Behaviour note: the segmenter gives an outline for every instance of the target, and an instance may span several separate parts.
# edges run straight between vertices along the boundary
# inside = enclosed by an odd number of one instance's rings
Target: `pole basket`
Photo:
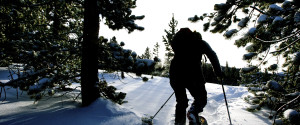
[[[153,121],[153,116],[151,116],[145,115],[147,116],[143,116],[141,119],[142,121],[142,125],[153,125],[152,119]]]

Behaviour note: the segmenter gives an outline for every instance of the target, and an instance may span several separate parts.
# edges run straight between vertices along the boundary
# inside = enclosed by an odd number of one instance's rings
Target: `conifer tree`
[[[151,59],[152,57],[152,55],[149,47],[146,47],[144,54],[142,54],[142,59]]]
[[[246,45],[250,45],[246,48],[249,53],[247,60],[255,58],[264,61],[264,56],[263,52],[266,52],[275,56],[282,55],[288,60],[290,60],[287,58],[299,51],[299,47],[299,31],[300,14],[298,11],[299,6],[299,2],[295,0],[291,1],[276,0],[260,1],[251,1],[243,0],[239,1],[235,0],[227,0],[226,3],[215,4],[214,9],[216,11],[209,14],[206,13],[199,17],[197,16],[188,19],[193,22],[207,18],[208,18],[208,22],[204,24],[204,31],[211,29],[210,31],[214,33],[224,33],[224,37],[229,38],[246,28],[249,28],[248,32],[241,38],[235,41],[235,45],[239,47],[245,47]],[[236,24],[238,27],[238,29],[229,29],[230,24]],[[275,48],[277,50],[271,53],[269,51],[271,47]],[[243,14],[238,15],[239,9]],[[278,44],[278,47],[273,45]]]
[[[52,91],[54,87],[63,90],[65,86],[78,81],[77,79],[80,66],[80,37],[77,36],[82,36],[82,24],[83,10],[80,1],[51,0],[37,1],[32,0],[24,1],[13,0],[11,1],[1,1],[1,7],[0,11],[1,19],[0,26],[1,24],[0,35],[1,33],[0,48],[1,52],[0,61],[1,66],[4,62],[6,66],[10,65],[9,69],[14,71],[18,78],[11,77],[11,80],[6,85],[15,87],[28,92],[31,96],[37,100],[47,94],[41,93],[43,90],[48,91],[46,90]],[[24,69],[16,68],[11,63],[18,63],[23,65]],[[73,8],[73,6],[77,6],[79,8]]]
[[[109,26],[110,29],[116,30],[124,28],[128,29],[129,33],[135,30],[144,30],[144,28],[139,26],[134,23],[135,20],[143,19],[145,16],[138,16],[132,15],[131,9],[136,7],[136,0],[126,0],[120,1],[116,0],[112,1],[108,0],[85,0],[84,3],[85,12],[84,15],[84,21],[87,21],[84,26],[83,45],[82,54],[83,52],[82,65],[82,79],[81,83],[82,87],[82,98],[84,106],[88,105],[94,101],[95,99],[99,97],[99,92],[97,84],[99,84],[98,73],[98,69],[97,65],[98,61],[97,53],[99,41],[98,39],[99,25],[99,13],[105,20],[105,24]]]
[[[166,70],[167,74],[170,66],[171,59],[173,58],[174,54],[174,53],[170,45],[170,43],[173,38],[178,30],[177,28],[176,30],[177,24],[178,26],[178,22],[175,18],[173,14],[171,21],[170,19],[169,25],[168,23],[170,29],[166,30],[164,30],[166,34],[167,35],[163,36],[163,42],[165,46],[165,51],[166,51],[165,55],[164,66]]]
[[[160,46],[158,42],[156,42],[155,46],[154,44],[153,52],[153,56],[156,56],[154,57],[159,58],[159,48]]]
[[[0,26],[0,65],[8,66],[13,63],[18,63],[23,64],[24,69],[16,68],[16,73],[19,78],[13,78],[4,86],[13,86],[25,90],[37,100],[41,97],[45,95],[42,91],[52,90],[54,88],[58,88],[62,90],[73,82],[81,82],[82,88],[82,102],[84,106],[88,105],[99,96],[99,87],[101,83],[98,79],[98,49],[100,38],[98,38],[100,15],[102,21],[112,29],[116,30],[124,28],[128,30],[129,33],[135,30],[143,30],[144,28],[135,24],[135,20],[139,20],[144,18],[144,16],[137,16],[133,15],[131,9],[136,8],[136,0],[46,0],[41,1],[31,0],[11,0],[7,1],[1,0],[1,4],[0,13],[1,17]],[[77,81],[79,76],[81,76],[81,81]]]
[[[277,73],[275,77],[271,77],[271,81],[262,81],[267,84],[259,90],[264,90],[267,86],[267,94],[264,101],[260,104],[268,103],[266,100],[271,97],[277,100],[270,108],[276,109],[279,113],[287,107],[297,109],[299,109],[299,105],[286,105],[284,109],[279,108],[283,103],[299,99],[300,95],[292,96],[292,99],[283,98],[282,94],[291,95],[295,93],[299,93],[300,88],[299,79],[300,57],[300,11],[299,13],[300,4],[300,0],[260,0],[256,1],[242,0],[226,0],[226,3],[214,4],[214,12],[209,13],[205,13],[200,16],[195,15],[195,16],[188,19],[192,22],[196,22],[200,20],[205,21],[203,30],[212,32],[213,33],[222,33],[225,38],[229,39],[239,33],[243,35],[233,43],[238,47],[245,47],[248,53],[243,55],[243,59],[249,62],[249,67],[241,69],[242,78],[242,82],[257,83],[257,79],[260,79],[260,73],[256,73],[261,69],[261,65],[268,65],[268,71],[273,71],[278,69],[278,61],[273,64],[269,64],[266,58],[269,54],[275,58],[283,57],[284,63],[281,67],[285,68],[288,70],[283,70],[285,74],[284,80],[280,78],[279,79]],[[252,64],[252,60],[257,60],[259,64]],[[236,28],[232,28],[231,25],[235,25]],[[241,32],[246,31],[246,34]]]
[[[196,22],[200,20],[206,21],[203,25],[205,31],[209,31],[213,33],[224,33],[224,37],[228,39],[240,32],[246,31],[242,37],[236,40],[234,44],[238,47],[245,47],[248,53],[243,56],[243,59],[248,61],[255,60],[259,61],[257,65],[252,65],[251,71],[254,71],[262,65],[267,64],[272,68],[277,67],[275,64],[268,64],[266,58],[267,54],[275,57],[274,58],[282,56],[285,61],[282,67],[285,67],[289,70],[284,70],[288,75],[287,76],[295,76],[295,72],[299,72],[298,57],[300,56],[295,56],[299,53],[300,47],[300,38],[299,40],[300,32],[299,28],[300,22],[299,1],[295,0],[288,1],[280,0],[255,1],[241,0],[227,0],[226,3],[215,4],[214,8],[214,12],[209,13],[205,13],[200,16],[195,15],[195,16],[188,19],[192,22]],[[287,82],[297,88],[294,83],[296,82],[295,80]],[[238,28],[231,29],[230,25],[236,25]]]

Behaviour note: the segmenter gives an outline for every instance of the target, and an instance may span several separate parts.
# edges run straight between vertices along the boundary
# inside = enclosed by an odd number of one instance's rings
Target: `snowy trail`
[[[115,86],[120,91],[127,93],[125,100],[129,102],[120,106],[103,99],[99,99],[89,107],[79,107],[79,103],[72,101],[73,100],[69,97],[80,92],[79,91],[75,91],[68,96],[57,98],[52,98],[48,100],[40,101],[36,104],[33,104],[33,100],[31,100],[25,92],[16,99],[16,89],[10,87],[6,87],[7,95],[7,99],[2,102],[3,96],[0,99],[0,125],[16,125],[20,124],[41,125],[66,125],[70,124],[75,125],[79,125],[83,124],[90,125],[141,125],[141,118],[145,116],[153,116],[173,92],[172,88],[170,87],[168,78],[156,77],[152,80],[150,76],[142,75],[149,78],[149,81],[143,82],[141,78],[131,74],[129,77],[126,73],[126,78],[121,80],[113,74],[103,73],[99,74],[99,76],[104,77],[109,84]],[[253,113],[246,111],[246,107],[251,106],[242,99],[249,94],[246,87],[241,87],[225,86],[232,121],[234,125],[268,125],[273,123],[268,118],[268,112],[264,111],[260,111]],[[216,84],[207,83],[206,87],[208,94],[208,103],[201,115],[206,117],[209,125],[224,125],[229,124],[228,118],[221,86]],[[152,122],[156,125],[169,125],[174,123],[175,107],[175,96],[173,96],[157,115]],[[8,81],[7,75],[8,73],[2,70],[0,73],[0,81],[4,82]],[[189,104],[191,104],[193,100],[190,94],[188,92]],[[78,84],[74,84],[76,87]]]
[[[120,91],[128,93],[125,99],[129,102],[122,105],[133,111],[141,117],[148,115],[153,116],[173,92],[173,91],[169,84],[169,79],[160,77],[154,77],[154,79],[150,79],[150,76],[145,76],[149,78],[150,81],[144,82],[140,79],[133,79],[128,76],[124,79],[122,81],[114,79],[107,79],[108,82],[114,82],[112,85],[116,86]],[[262,112],[252,113],[246,111],[246,107],[251,106],[242,99],[249,94],[247,88],[243,87],[225,86],[225,91],[227,98],[232,121],[234,125],[253,125],[257,124],[262,125],[268,125],[273,123],[267,118],[267,114]],[[224,97],[221,85],[214,84],[210,83],[206,83],[206,87],[208,94],[208,102],[201,115],[205,116],[207,120],[210,125],[220,125],[229,124],[227,112],[224,100]],[[161,125],[166,125],[174,122],[176,100],[174,95],[163,108],[156,117],[153,121],[154,124]],[[188,92],[189,104],[190,106],[193,100],[193,99]],[[259,116],[263,114],[266,116]]]

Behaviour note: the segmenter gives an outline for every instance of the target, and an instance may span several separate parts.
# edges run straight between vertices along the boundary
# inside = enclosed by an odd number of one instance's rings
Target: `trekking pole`
[[[142,118],[142,125],[153,125],[153,121],[152,121],[155,117],[165,105],[174,94],[176,92],[173,92],[170,96],[160,108],[155,114],[154,116],[150,116],[150,118]]]
[[[228,105],[225,92],[222,78],[221,79],[222,89],[223,91],[225,102],[227,108],[228,118],[229,116],[230,125],[232,125],[232,124],[229,111]]]
[[[174,91],[166,101],[160,108],[152,118],[153,120],[154,118],[160,111],[165,105],[174,94],[175,93]]]

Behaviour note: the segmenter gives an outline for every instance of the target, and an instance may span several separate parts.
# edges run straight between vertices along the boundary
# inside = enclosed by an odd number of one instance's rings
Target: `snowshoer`
[[[209,44],[202,39],[201,34],[197,32],[193,32],[188,28],[181,28],[175,35],[171,42],[171,46],[175,54],[173,59],[172,59],[169,73],[170,77],[170,83],[175,93],[176,99],[177,105],[176,103],[175,118],[175,124],[180,125],[184,125],[186,122],[186,115],[190,121],[194,118],[198,119],[199,118],[198,114],[203,111],[203,109],[207,103],[207,93],[205,87],[205,81],[202,70],[201,65],[202,55],[205,54],[209,59],[214,69],[215,74],[220,77],[222,76],[221,68],[216,54],[209,45]],[[186,114],[186,109],[188,106],[188,100],[186,92],[186,88],[190,92],[194,99],[194,101],[191,106],[188,112],[188,117]]]

